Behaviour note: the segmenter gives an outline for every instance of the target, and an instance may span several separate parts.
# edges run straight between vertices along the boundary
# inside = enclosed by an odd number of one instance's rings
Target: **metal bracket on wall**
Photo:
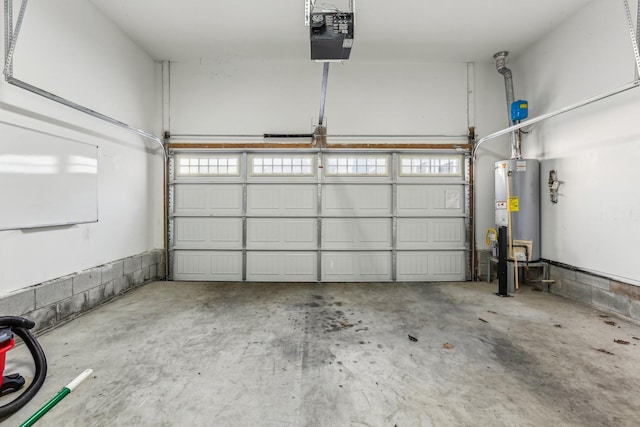
[[[640,75],[640,54],[638,45],[639,41],[638,34],[634,30],[634,26],[628,2],[628,0],[624,0],[624,4],[626,17],[627,21],[628,29],[630,35],[636,63],[636,75]],[[637,25],[638,32],[640,32],[640,21],[638,21]],[[640,4],[638,10],[638,18],[640,18]]]
[[[5,0],[4,6],[5,18],[5,56],[4,73],[7,78],[11,77],[13,69],[13,57],[18,37],[22,24],[28,0],[23,0],[15,27],[13,24],[13,4],[11,0]]]
[[[309,27],[310,25],[310,17],[312,9],[315,5],[315,0],[305,0],[305,19],[304,17],[305,26]]]

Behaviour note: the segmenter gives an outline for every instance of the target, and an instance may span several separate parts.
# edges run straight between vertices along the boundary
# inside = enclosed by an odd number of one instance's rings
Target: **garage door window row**
[[[316,156],[312,154],[306,155],[250,155],[248,168],[252,176],[315,176],[316,166]],[[390,176],[390,155],[345,155],[325,154],[324,160],[326,176]],[[218,156],[206,155],[178,155],[176,176],[240,176],[241,159],[239,154]],[[458,155],[400,155],[399,160],[399,176],[462,176],[462,157]]]
[[[240,170],[240,155],[228,156],[204,156],[179,156],[177,159],[178,166],[176,171],[178,176],[239,176]]]

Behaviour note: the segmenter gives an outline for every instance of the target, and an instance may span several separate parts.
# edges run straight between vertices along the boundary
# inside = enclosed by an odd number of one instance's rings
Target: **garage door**
[[[468,233],[468,156],[455,152],[279,152],[274,150],[267,152],[174,152],[171,159],[171,179],[169,203],[170,221],[169,233],[171,277],[176,280],[217,281],[361,282],[382,281],[460,281],[469,278]]]

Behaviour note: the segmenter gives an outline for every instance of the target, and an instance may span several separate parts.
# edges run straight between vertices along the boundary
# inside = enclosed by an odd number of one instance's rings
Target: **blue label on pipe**
[[[520,121],[526,119],[528,116],[528,102],[524,100],[519,100],[512,103],[511,108],[511,113],[512,121]]]

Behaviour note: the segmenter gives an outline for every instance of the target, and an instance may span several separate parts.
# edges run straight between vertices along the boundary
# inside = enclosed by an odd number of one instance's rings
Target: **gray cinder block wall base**
[[[36,322],[35,331],[48,329],[73,318],[119,295],[148,282],[165,278],[165,259],[163,250],[156,250],[122,259],[70,275],[49,281],[0,296],[0,315],[22,316]]]
[[[640,287],[576,270],[551,264],[550,269],[550,277],[556,281],[549,287],[552,293],[568,297],[591,305],[599,309],[639,321],[640,321]]]
[[[486,280],[488,272],[487,269],[487,264],[488,260],[492,255],[492,250],[477,250],[477,254],[478,264],[477,263],[478,278],[484,277]]]

